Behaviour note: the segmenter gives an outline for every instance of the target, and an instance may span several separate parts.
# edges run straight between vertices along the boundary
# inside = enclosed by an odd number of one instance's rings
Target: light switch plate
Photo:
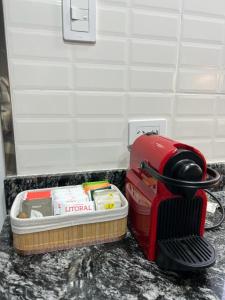
[[[96,41],[96,0],[82,0],[86,3],[84,6],[80,7],[79,6],[82,2],[78,0],[77,2],[75,1],[71,2],[71,0],[62,0],[62,15],[63,21],[62,19],[63,29],[63,37],[65,41],[80,42],[88,42],[95,43]],[[72,29],[78,28],[78,29],[83,27],[78,26],[74,26],[74,23],[72,27],[72,22],[73,22],[77,22],[72,20],[71,15],[71,5],[72,5],[72,3],[74,8],[74,3],[76,3],[78,9],[83,9],[85,5],[86,8],[88,2],[88,31],[76,31]],[[86,25],[85,28],[87,27]]]

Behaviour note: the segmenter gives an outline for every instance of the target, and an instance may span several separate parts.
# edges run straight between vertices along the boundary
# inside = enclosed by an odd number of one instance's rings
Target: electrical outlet
[[[132,145],[136,138],[143,134],[148,133],[153,133],[162,135],[166,135],[167,125],[167,120],[165,119],[149,119],[147,120],[130,120],[129,123],[129,127],[128,125],[129,131],[128,136],[129,138],[128,145]]]

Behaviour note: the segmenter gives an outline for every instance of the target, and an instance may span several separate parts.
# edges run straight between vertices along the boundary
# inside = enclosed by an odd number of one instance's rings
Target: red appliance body
[[[176,199],[180,197],[180,201],[184,201],[181,196],[173,193],[165,184],[149,175],[140,168],[142,161],[146,161],[149,165],[163,175],[168,162],[180,152],[185,151],[193,153],[201,161],[202,171],[202,180],[206,179],[206,162],[204,156],[196,149],[192,147],[158,135],[143,135],[136,139],[136,140],[131,147],[130,160],[130,168],[127,172],[125,190],[129,205],[129,226],[145,255],[148,260],[155,261],[157,256],[157,239],[159,224],[159,207],[164,201]],[[203,237],[206,214],[207,196],[203,190],[196,190],[195,198],[201,199],[201,207],[198,216],[198,235]],[[179,218],[178,226],[182,229],[182,226],[187,227],[187,224],[182,224],[182,215],[179,216],[171,215],[171,218]],[[173,228],[170,230],[179,230]]]

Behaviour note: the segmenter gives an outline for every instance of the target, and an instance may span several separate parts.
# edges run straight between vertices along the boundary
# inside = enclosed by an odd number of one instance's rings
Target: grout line
[[[46,94],[57,93],[65,93],[71,94],[71,93],[92,94],[111,94],[118,95],[126,93],[126,91],[124,90],[112,90],[108,89],[102,90],[97,90],[75,89],[50,89],[42,88],[44,89],[36,88],[13,88],[12,91],[18,93],[23,93],[27,94],[34,93],[40,93],[46,95]],[[154,90],[148,91],[131,91],[127,92],[130,94],[151,95],[159,95],[164,96],[171,95],[186,96],[184,95],[193,96],[211,96],[224,95],[224,93],[212,92],[198,91],[200,92],[194,91],[188,91],[184,92],[180,91],[178,92],[164,91]]]
[[[177,54],[176,67],[174,79],[174,92],[176,95],[178,84],[178,73],[180,66],[180,62],[181,46],[182,31],[183,21],[183,12],[184,0],[182,0],[181,4],[180,19],[180,24],[179,29],[177,45],[178,44],[177,50]]]
[[[197,18],[201,20],[205,20],[206,19],[212,21],[224,21],[224,17],[223,15],[211,14],[205,12],[197,11],[186,10],[185,13],[184,11],[185,16],[196,19]]]
[[[219,96],[217,96],[215,100],[214,98],[213,109],[212,115],[213,119],[213,135],[211,139],[212,154],[212,158],[216,157],[215,156],[215,148],[216,132],[217,125],[216,110],[216,104]]]
[[[155,15],[171,17],[175,17],[179,16],[180,12],[179,9],[165,8],[156,7],[148,5],[149,6],[141,5],[133,5],[132,8],[136,10],[139,13],[143,13],[147,15]]]
[[[174,75],[173,88],[174,92],[174,96],[172,102],[172,110],[171,129],[171,136],[174,137],[175,135],[175,127],[176,107],[177,90],[178,82],[178,73],[180,65],[180,60],[181,42],[182,29],[183,21],[183,8],[184,4],[183,1],[185,0],[182,0],[181,5],[180,13],[180,17],[179,20],[180,20],[178,36],[177,45],[177,53],[176,66]]]
[[[125,124],[124,128],[125,131],[123,135],[123,145],[125,149],[128,145],[129,135],[129,126],[128,124],[129,120],[128,111],[130,87],[131,81],[130,67],[131,65],[131,41],[129,37],[130,37],[131,32],[131,20],[132,16],[131,11],[131,5],[130,1],[128,2],[127,3],[127,25],[126,23],[127,28],[126,51],[126,89],[123,106],[124,120]],[[128,152],[126,152],[123,159],[128,162]]]

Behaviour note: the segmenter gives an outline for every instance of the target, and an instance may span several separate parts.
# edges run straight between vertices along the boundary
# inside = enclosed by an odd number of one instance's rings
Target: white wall
[[[5,164],[3,148],[3,143],[1,127],[1,121],[0,124],[0,233],[5,219],[6,213],[5,198],[4,191],[4,187],[5,169]]]
[[[127,167],[128,163],[127,140],[127,121],[132,118],[165,117],[169,124],[168,135],[198,147],[210,161],[225,161],[225,0],[97,0],[97,24],[98,32],[96,45],[72,44],[63,42],[61,30],[61,0],[4,0],[7,41],[13,108],[17,161],[19,174],[26,174]]]

